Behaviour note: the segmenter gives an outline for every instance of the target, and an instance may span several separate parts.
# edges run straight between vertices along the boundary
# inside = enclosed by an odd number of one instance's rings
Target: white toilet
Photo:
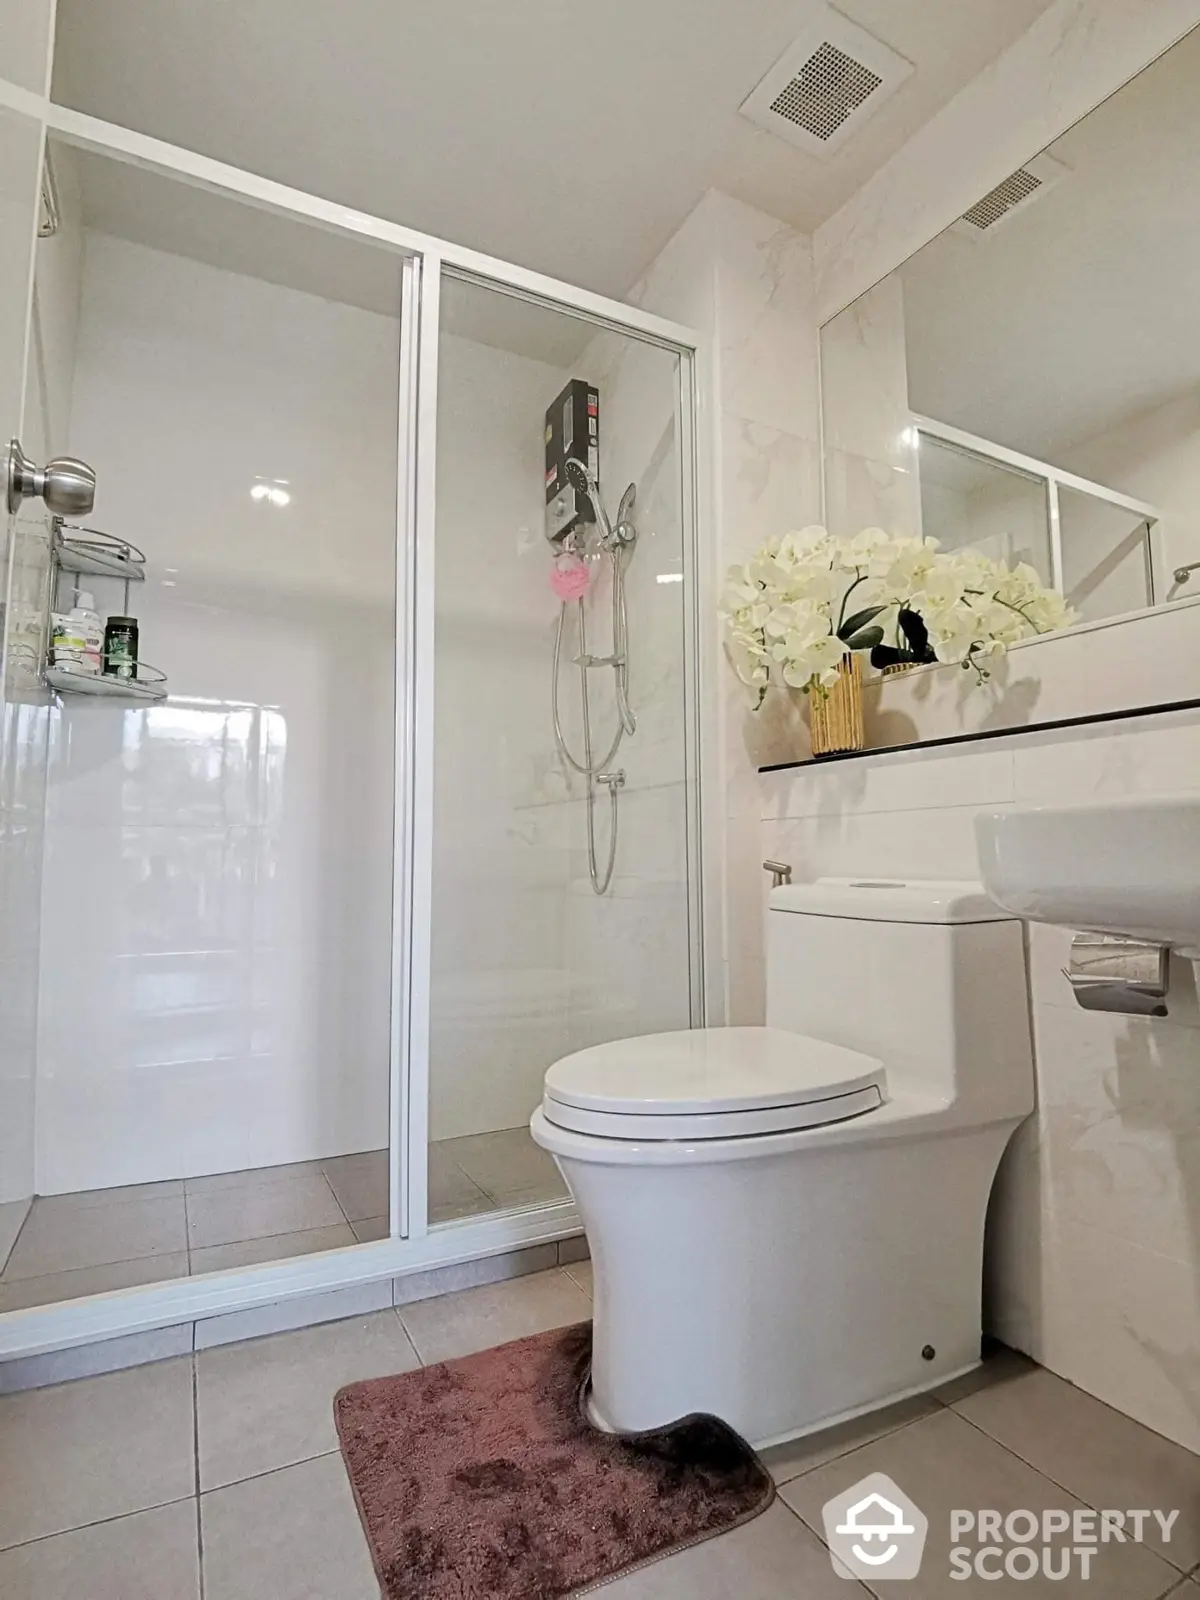
[[[1035,1103],[1021,928],[971,883],[829,881],[774,889],[768,916],[767,1026],[658,1034],[589,1048],[551,1066],[532,1136],[556,1157],[585,1225],[596,1273],[591,1411],[600,1426],[621,1431],[654,1427],[692,1412],[715,1412],[757,1445],[779,1441],[943,1382],[980,1361],[982,1247],[988,1197],[1005,1144]]]

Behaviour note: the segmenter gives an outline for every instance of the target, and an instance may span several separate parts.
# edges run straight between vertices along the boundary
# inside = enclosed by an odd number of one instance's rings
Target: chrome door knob
[[[6,474],[6,502],[9,513],[17,511],[23,500],[40,497],[50,511],[59,516],[79,516],[89,514],[95,505],[96,473],[86,462],[69,456],[56,457],[39,470],[26,456],[18,440],[13,439],[9,446]]]

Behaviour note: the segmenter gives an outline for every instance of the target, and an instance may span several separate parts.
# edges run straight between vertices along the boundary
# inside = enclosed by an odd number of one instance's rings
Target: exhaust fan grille
[[[769,109],[826,142],[884,81],[877,73],[828,42],[824,42],[772,102]]]
[[[1003,218],[1017,205],[1042,186],[1042,180],[1026,169],[1021,168],[999,184],[963,214],[963,220],[979,229],[987,229]]]
[[[1039,199],[1067,175],[1070,169],[1049,153],[1043,153],[1024,164],[998,184],[967,210],[954,226],[954,232],[980,241]]]
[[[896,90],[913,69],[910,63],[828,5],[823,5],[809,29],[794,42],[742,104],[741,113],[757,125],[811,154],[829,156]]]

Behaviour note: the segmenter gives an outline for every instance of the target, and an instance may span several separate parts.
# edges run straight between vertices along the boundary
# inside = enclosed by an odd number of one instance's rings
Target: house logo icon
[[[918,1576],[928,1529],[928,1519],[888,1476],[876,1472],[827,1502],[823,1508],[824,1531],[835,1570],[842,1577],[856,1580],[866,1578],[910,1579]]]

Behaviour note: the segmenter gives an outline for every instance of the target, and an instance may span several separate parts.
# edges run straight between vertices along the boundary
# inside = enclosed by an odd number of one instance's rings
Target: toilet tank
[[[974,882],[832,878],[781,887],[771,892],[767,922],[767,1023],[875,1055],[884,1062],[892,1094],[905,1087],[946,1096],[985,1117],[1023,1115],[1034,1108],[1033,1071],[1022,924],[998,908]]]

